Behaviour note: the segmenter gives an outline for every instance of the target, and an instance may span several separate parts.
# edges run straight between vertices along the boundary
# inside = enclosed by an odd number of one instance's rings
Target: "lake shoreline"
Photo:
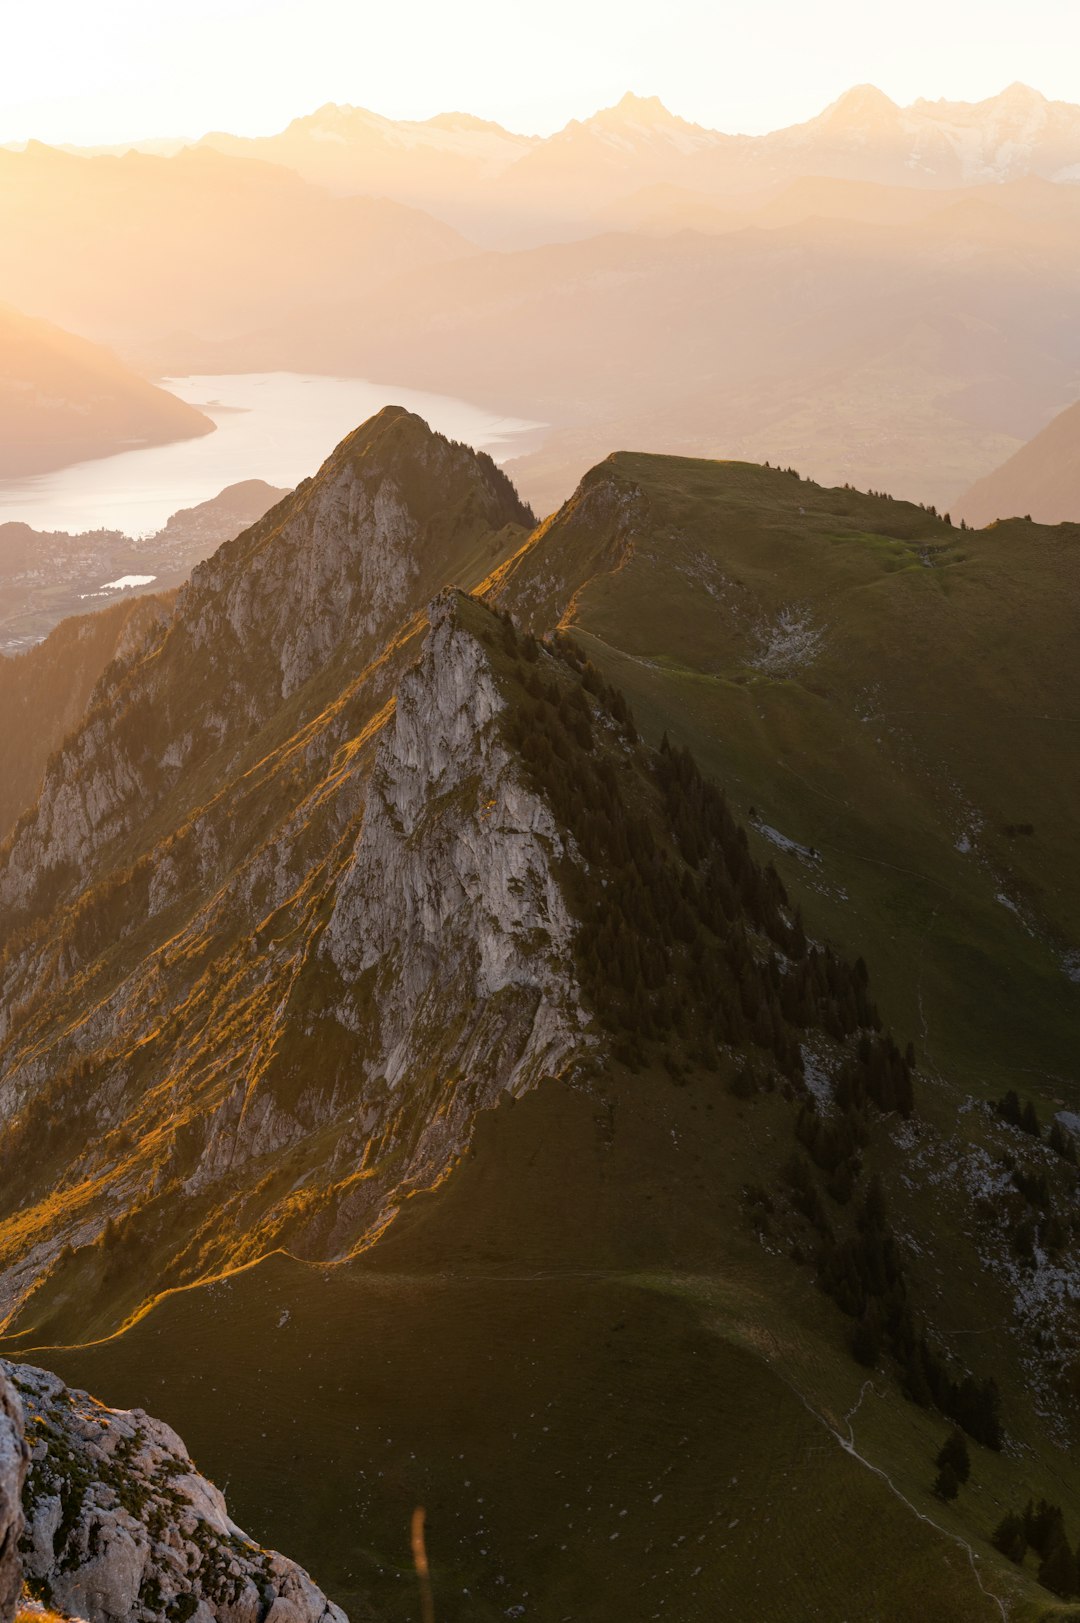
[[[387,404],[401,405],[425,418],[434,429],[486,452],[500,463],[529,453],[541,444],[548,426],[441,394],[360,379],[280,372],[276,373],[199,374],[161,379],[159,385],[212,418],[214,432],[192,438],[135,448],[39,474],[0,480],[0,523],[24,523],[36,530],[80,535],[99,530],[117,530],[137,540],[157,532],[173,513],[210,499],[227,486],[251,478],[290,488],[315,472],[344,436]]]

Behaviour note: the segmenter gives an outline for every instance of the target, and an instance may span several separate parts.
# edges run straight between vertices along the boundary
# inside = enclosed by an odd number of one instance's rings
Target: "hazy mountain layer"
[[[207,341],[249,331],[294,309],[358,298],[373,286],[419,264],[439,262],[470,250],[451,228],[389,200],[335,197],[277,166],[231,158],[204,149],[162,158],[133,152],[121,157],[80,157],[32,142],[23,152],[0,151],[0,205],[7,228],[0,242],[0,286],[14,303],[130,352],[158,347],[168,334],[176,351],[183,334]]]
[[[395,121],[360,108],[327,104],[310,115],[298,117],[278,136],[251,139],[218,132],[206,135],[200,145],[234,156],[255,157],[288,167],[313,183],[340,193],[390,197],[451,222],[467,233],[486,224],[491,185],[520,157],[538,144],[536,138],[512,133],[489,121],[453,112],[422,121]]]
[[[484,241],[519,244],[559,234],[611,201],[647,184],[674,184],[716,195],[741,193],[782,185],[799,176],[819,176],[916,188],[996,184],[1031,175],[1064,182],[1080,180],[1080,109],[1018,84],[980,103],[918,101],[903,109],[871,86],[855,87],[817,117],[803,124],[756,137],[726,134],[696,125],[672,113],[656,98],[633,95],[544,139],[517,136],[489,123],[451,114],[422,123],[394,122],[362,109],[329,104],[275,136],[245,139],[215,133],[202,144],[287,165],[310,180],[337,190],[390,196],[428,210]]]
[[[214,425],[203,413],[133,373],[108,351],[45,322],[32,319],[0,304],[0,478],[37,473],[137,446],[166,443],[212,432]]]
[[[973,525],[986,525],[997,519],[1023,514],[1045,524],[1080,523],[1080,405],[1072,405],[1062,413],[999,468],[974,484],[957,504],[958,513]]]
[[[552,425],[547,443],[513,470],[531,501],[553,511],[592,464],[618,446],[795,464],[822,482],[850,482],[947,507],[1073,401],[1080,364],[1071,317],[1080,228],[1080,112],[1016,85],[982,104],[918,103],[904,110],[863,86],[805,125],[757,139],[718,134],[673,116],[654,99],[631,97],[540,142],[461,115],[399,125],[358,109],[325,107],[278,136],[248,142],[220,135],[172,155],[80,156],[38,146],[0,154],[0,197],[19,253],[0,258],[0,283],[26,307],[114,343],[138,365],[161,372],[290,368],[384,378],[485,402]],[[78,266],[65,245],[78,233]],[[474,240],[500,251],[476,255]]]
[[[479,398],[554,425],[542,449],[513,467],[523,489],[541,510],[554,510],[596,460],[625,444],[676,453],[790,463],[826,483],[850,482],[947,507],[982,472],[1002,461],[1072,397],[1078,361],[1073,293],[1080,215],[1063,204],[1055,228],[1040,236],[1024,212],[947,210],[919,224],[813,217],[809,217],[725,232],[603,236],[511,254],[491,254],[403,277],[362,306],[304,313],[226,349],[217,365],[348,369]]]

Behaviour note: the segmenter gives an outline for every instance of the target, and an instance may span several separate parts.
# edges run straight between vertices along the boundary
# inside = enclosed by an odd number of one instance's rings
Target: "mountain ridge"
[[[116,972],[142,977],[147,1013],[161,998],[151,987],[163,969],[217,997],[202,968],[199,937],[220,934],[229,912],[222,893],[184,948],[176,931],[193,896],[196,918],[206,905],[198,893],[202,873],[234,863],[241,909],[295,910],[302,937],[322,934],[318,906],[305,925],[305,870],[320,842],[333,895],[347,880],[347,848],[338,849],[344,832],[363,810],[364,783],[378,761],[376,746],[394,720],[393,686],[414,654],[426,596],[454,554],[480,577],[486,572],[488,538],[525,513],[490,459],[455,446],[398,408],[385,411],[341,446],[320,474],[196,572],[168,618],[106,674],[81,725],[49,763],[41,796],[46,816],[24,815],[4,846],[4,904],[29,918],[49,908],[76,876],[72,900],[95,869],[107,876],[95,899],[83,894],[83,929],[56,953],[26,937],[29,956],[8,955],[5,1006],[9,1014],[53,976],[60,999],[93,997],[99,1010],[85,1032],[102,1034],[118,1010]],[[102,944],[90,919],[114,908],[118,939],[157,918],[168,936],[161,970],[95,959]],[[228,974],[250,981],[251,1016],[278,1025],[286,1010],[266,977],[268,962],[252,978],[240,950]],[[173,728],[173,743],[158,760],[147,752],[149,717]],[[34,1094],[41,1067],[33,1060],[25,1088],[9,1070],[8,1110]],[[201,1088],[198,1025],[187,1040],[194,1087]],[[210,1153],[204,1161],[212,1177],[227,1171],[230,1128],[225,1126],[219,1172]],[[440,561],[425,575],[422,538],[437,542]],[[272,1088],[258,1102],[263,1117],[275,1118]],[[287,1098],[289,1065],[279,1058],[277,1084]],[[68,788],[77,778],[92,789],[73,803]],[[274,829],[280,821],[283,860],[274,857]],[[281,793],[300,796],[292,813],[281,805]],[[434,724],[440,702],[436,686],[428,695]],[[324,780],[317,790],[303,784],[306,772]],[[96,1204],[92,1181],[78,1199]],[[307,593],[307,611],[297,616],[298,593]],[[255,828],[269,844],[251,851]],[[461,494],[456,511],[450,498],[455,477]],[[364,543],[352,553],[349,533]],[[247,1085],[233,1099],[242,1107]]]
[[[280,1528],[337,1600],[410,1616],[398,1550],[416,1504],[434,1509],[441,1604],[464,1591],[482,1623],[539,1593],[597,1622],[642,1593],[722,1615],[780,1618],[847,1601],[979,1619],[990,1595],[1036,1619],[1050,1603],[1032,1568],[1009,1563],[992,1541],[1005,1512],[1052,1490],[1075,1520],[1080,1490],[1067,1458],[1080,1353],[1067,1287],[1074,1274],[1075,987],[1067,973],[1073,754],[1058,740],[1050,773],[1037,720],[1066,676],[1073,530],[961,531],[926,508],[803,480],[789,469],[618,452],[592,470],[567,504],[536,527],[504,474],[395,407],[346,438],[313,478],[202,565],[165,620],[105,676],[83,721],[49,766],[42,798],[0,850],[4,914],[0,1248],[7,1355],[49,1347],[60,1375],[127,1405],[154,1393],[240,1488],[244,1524]],[[965,1428],[973,1483],[949,1508],[934,1499],[931,1465],[947,1425]],[[876,1529],[874,1562],[849,1562],[825,1482],[850,1525]],[[318,1354],[320,1377],[282,1402],[282,1371]],[[279,1487],[310,1470],[322,1486],[307,1507]],[[766,1534],[780,1489],[808,1512]],[[611,1533],[627,1535],[618,1580],[609,1579]],[[1041,800],[1028,828],[1020,793],[1035,783]],[[207,1414],[206,1359],[223,1396]],[[965,689],[960,724],[939,699]]]
[[[126,357],[169,334],[198,335],[205,343],[244,332],[305,301],[354,296],[411,265],[471,253],[474,248],[453,228],[390,198],[338,197],[280,165],[192,146],[170,157],[132,152],[119,156],[81,156],[33,142],[24,152],[0,151],[0,202],[10,226],[0,246],[0,273],[7,298],[91,337],[121,347]],[[77,267],[67,250],[74,234],[81,245]]]
[[[278,135],[242,138],[208,134],[203,142],[234,153],[266,153],[324,184],[378,192],[404,186],[403,196],[456,222],[474,225],[481,212],[479,187],[494,180],[506,183],[507,205],[539,188],[533,207],[544,197],[542,213],[565,220],[579,212],[579,195],[597,207],[607,200],[603,167],[615,175],[631,153],[660,164],[654,178],[696,185],[714,193],[735,192],[811,173],[921,185],[993,184],[1030,173],[1061,181],[1080,180],[1080,108],[1016,84],[977,103],[918,100],[901,107],[873,85],[854,86],[812,119],[757,135],[733,134],[694,123],[670,112],[658,98],[628,92],[618,101],[543,137],[518,136],[486,120],[477,134],[487,145],[473,147],[471,174],[461,170],[470,157],[466,148],[457,157],[458,173],[440,172],[440,183],[408,177],[399,164],[402,147],[422,150],[427,131],[445,128],[446,114],[424,121],[393,121],[361,108],[331,104],[295,121]],[[391,168],[377,148],[346,156],[350,127],[377,137],[396,157]],[[577,172],[593,158],[603,159],[602,170],[590,175]],[[559,180],[569,188],[561,205],[556,194]]]

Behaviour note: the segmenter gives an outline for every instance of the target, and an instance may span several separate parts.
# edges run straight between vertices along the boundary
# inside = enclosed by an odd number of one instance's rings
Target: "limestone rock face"
[[[439,1176],[467,1145],[476,1111],[567,1067],[588,1041],[573,982],[571,932],[554,867],[566,854],[550,812],[506,747],[499,717],[506,704],[475,630],[457,623],[447,582],[478,585],[530,517],[492,462],[442,438],[409,414],[390,407],[342,442],[316,477],[197,568],[171,614],[107,667],[82,722],[50,760],[39,799],[0,848],[0,1320],[8,1325],[43,1284],[61,1316],[108,1266],[111,1328],[133,1307],[140,1272],[125,1260],[146,1245],[167,1250],[177,1283],[252,1260],[281,1245],[318,1259],[343,1256],[379,1229],[405,1194]],[[23,1152],[42,1133],[55,1135],[72,1199],[58,1208]],[[431,599],[443,616],[422,650]]]
[[[546,1075],[564,1074],[593,1044],[573,969],[572,944],[575,928],[555,870],[573,855],[545,800],[530,788],[497,723],[505,704],[482,643],[461,620],[461,595],[449,590],[432,603],[423,655],[401,681],[393,720],[379,744],[360,837],[340,881],[324,947],[346,987],[373,977],[378,1030],[368,1052],[367,1079],[383,1084],[392,1098],[427,1066],[444,1080],[412,1152],[411,1178],[436,1176],[468,1141],[471,1117],[505,1091],[518,1096]],[[348,996],[338,1015],[346,1025],[360,1017]]]
[[[463,569],[477,538],[528,518],[511,487],[489,461],[430,432],[420,420],[397,408],[388,408],[344,440],[314,479],[196,568],[170,620],[151,628],[101,682],[83,724],[49,763],[36,809],[20,826],[0,861],[0,921],[32,915],[45,895],[82,882],[112,845],[129,838],[156,805],[178,792],[197,764],[218,752],[218,778],[277,708],[338,657],[354,673],[411,614],[418,614],[452,569]]]
[[[0,1372],[0,1623],[10,1623],[15,1614],[21,1586],[21,1567],[19,1555],[19,1542],[22,1529],[21,1497],[26,1467],[22,1407],[16,1391]]]
[[[31,1590],[63,1614],[102,1623],[304,1623],[348,1623],[344,1613],[324,1595],[304,1570],[278,1553],[263,1549],[231,1521],[221,1492],[197,1472],[181,1439],[165,1424],[140,1410],[112,1411],[42,1369],[0,1362],[25,1409],[30,1458],[24,1493],[26,1525],[22,1543],[25,1578]]]

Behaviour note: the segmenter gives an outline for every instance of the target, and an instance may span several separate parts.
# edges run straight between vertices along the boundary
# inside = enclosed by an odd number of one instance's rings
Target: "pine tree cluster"
[[[930,1342],[911,1305],[901,1248],[891,1227],[880,1178],[873,1176],[858,1210],[855,1231],[840,1239],[835,1235],[808,1162],[798,1155],[789,1165],[786,1175],[795,1209],[810,1221],[818,1233],[817,1274],[819,1285],[854,1323],[849,1344],[853,1358],[866,1367],[875,1368],[886,1351],[896,1362],[903,1394],[923,1408],[934,1408],[982,1445],[998,1451],[1003,1443],[998,1386],[991,1376],[980,1381],[968,1373],[956,1375]],[[844,1146],[843,1129],[831,1126],[829,1135],[819,1134],[809,1142]],[[835,1169],[827,1187],[835,1199]],[[800,1137],[808,1143],[806,1125],[801,1126]]]
[[[1029,1548],[1039,1560],[1038,1581],[1059,1598],[1070,1600],[1080,1595],[1080,1551],[1074,1551],[1068,1540],[1063,1513],[1060,1506],[1041,1499],[1028,1502],[1022,1513],[1009,1512],[1000,1522],[993,1535],[992,1542],[999,1552],[1018,1565],[1022,1564]]]
[[[946,1439],[936,1457],[937,1474],[934,1484],[934,1493],[942,1500],[947,1502],[957,1499],[961,1487],[968,1481],[971,1471],[971,1463],[966,1441],[962,1431],[955,1428]]]
[[[638,1067],[647,1060],[649,1044],[661,1044],[677,1070],[682,1060],[716,1070],[721,1046],[761,1049],[765,1062],[742,1071],[749,1091],[776,1084],[773,1072],[794,1092],[804,1090],[800,1033],[819,1028],[840,1042],[860,1034],[858,1049],[839,1084],[857,1113],[868,1101],[909,1115],[914,1103],[909,1061],[882,1032],[862,960],[852,967],[826,947],[811,946],[774,866],[757,864],[721,789],[703,777],[691,753],[663,740],[659,752],[642,747],[623,694],[608,685],[568,636],[553,638],[552,651],[577,679],[570,682],[540,664],[536,641],[503,616],[503,644],[528,699],[507,720],[512,742],[586,862],[567,877],[580,925],[576,946],[582,982],[601,1022],[617,1036],[619,1059]],[[634,753],[624,770],[639,773],[658,790],[660,808],[641,804],[611,754],[593,749],[596,725],[612,726]]]

